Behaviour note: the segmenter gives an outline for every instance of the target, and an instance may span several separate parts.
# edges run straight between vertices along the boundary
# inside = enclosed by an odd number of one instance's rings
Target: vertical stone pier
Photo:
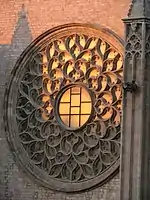
[[[121,170],[121,181],[120,196],[120,200],[149,200],[150,198],[150,157],[150,0],[133,0],[130,8],[129,13],[127,18],[123,20],[125,24],[125,51],[124,74],[124,82],[123,87],[124,91],[123,98],[123,108],[122,131],[122,147]]]

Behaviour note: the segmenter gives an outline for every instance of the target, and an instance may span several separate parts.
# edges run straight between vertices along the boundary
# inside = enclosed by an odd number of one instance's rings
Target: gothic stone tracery
[[[18,65],[12,76],[9,89],[10,93],[7,95],[7,106],[10,105],[7,109],[6,116],[8,119],[9,134],[13,136],[13,148],[19,158],[27,170],[32,174],[42,183],[52,188],[69,192],[88,188],[98,183],[102,182],[112,174],[117,168],[119,164],[120,150],[120,131],[121,113],[122,91],[121,87],[123,66],[122,65],[122,54],[105,38],[98,36],[97,31],[88,27],[86,31],[81,27],[71,27],[69,31],[63,34],[63,29],[58,31],[55,37],[50,35],[40,40],[41,43],[36,44],[28,49],[28,53],[25,53],[25,59],[20,58]],[[17,113],[14,116],[8,117],[9,112]],[[141,45],[137,43],[134,45]]]

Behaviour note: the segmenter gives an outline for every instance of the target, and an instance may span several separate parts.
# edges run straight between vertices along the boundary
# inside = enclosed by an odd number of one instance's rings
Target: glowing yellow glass
[[[81,103],[81,113],[84,114],[89,114],[91,111],[91,103]]]
[[[70,90],[67,90],[63,95],[61,99],[61,102],[70,102]]]
[[[69,116],[67,115],[68,116],[64,115],[64,117],[62,114],[61,118],[64,123],[64,124],[68,125],[69,123]]]
[[[80,111],[79,107],[72,107],[71,110],[71,114],[79,114],[79,109]]]
[[[81,124],[85,124],[89,117],[88,115],[82,115],[81,118]]]
[[[64,103],[66,104],[60,104],[59,109],[59,111],[60,115],[67,114],[69,114],[70,110],[70,104],[68,103]],[[64,110],[64,108],[65,108],[65,109]]]
[[[59,109],[59,114],[61,119],[64,124],[71,128],[78,128],[82,126],[86,123],[89,118],[90,114],[91,116],[92,105],[91,98],[88,92],[84,87],[78,86],[74,86],[65,91],[62,96],[60,100]]]
[[[89,94],[85,88],[82,88],[81,99],[81,101],[89,101],[90,103],[91,100],[91,96],[90,98]]]
[[[76,95],[72,95],[71,98],[71,106],[80,106],[80,94]]]
[[[71,115],[70,127],[74,128],[78,128],[79,126],[79,115]]]

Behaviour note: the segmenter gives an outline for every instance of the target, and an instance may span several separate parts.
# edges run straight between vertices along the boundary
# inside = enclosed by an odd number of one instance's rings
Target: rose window
[[[122,73],[123,69],[122,62],[122,46],[118,40],[112,35],[102,30],[98,30],[88,26],[77,25],[68,25],[48,31],[33,42],[24,52],[19,59],[12,74],[7,92],[5,96],[5,124],[11,146],[17,157],[21,162],[24,168],[35,178],[44,185],[53,189],[70,192],[83,190],[104,182],[118,169],[120,153],[120,132],[121,114],[122,92]]]

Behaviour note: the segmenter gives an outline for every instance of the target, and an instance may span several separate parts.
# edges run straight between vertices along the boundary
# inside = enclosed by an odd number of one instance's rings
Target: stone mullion
[[[134,92],[135,100],[134,115],[134,122],[133,126],[134,126],[133,138],[133,142],[134,144],[132,148],[133,158],[132,174],[130,175],[132,176],[131,199],[141,199],[141,191],[142,193],[141,186],[142,185],[141,181],[142,175],[141,177],[142,165],[142,156],[143,146],[142,142],[145,136],[144,130],[145,120],[145,97],[146,99],[145,92],[145,86],[146,88],[145,81],[145,21],[139,22],[140,29],[141,41],[141,48],[139,52],[139,59],[138,57],[134,58],[136,59],[135,68],[135,80],[139,86],[139,90],[135,94]]]
[[[144,102],[145,97],[144,86],[144,78],[145,59],[144,61],[145,53],[145,47],[144,49],[145,41],[145,22],[140,22],[132,24],[133,22],[126,21],[126,26],[127,33],[126,40],[127,42],[125,54],[124,79],[125,83],[134,81],[140,88],[136,91],[124,91],[123,109],[122,132],[122,149],[121,172],[121,189],[120,200],[140,200],[141,192],[141,174],[142,152],[143,148],[142,143],[142,138],[144,137],[143,130],[144,121],[143,120],[145,113],[143,112],[145,107]],[[128,48],[129,46],[130,43],[132,47]],[[136,44],[140,44],[136,48]]]
[[[122,137],[122,154],[123,156],[121,158],[121,181],[122,185],[121,190],[121,195],[120,199],[127,198],[127,196],[129,193],[130,189],[129,184],[130,186],[130,167],[131,157],[130,159],[131,153],[131,134],[128,133],[130,133],[132,128],[131,124],[132,118],[132,95],[133,94],[124,92],[123,97],[123,108],[124,108],[122,123],[122,132],[126,132],[126,137]],[[126,50],[125,52],[125,56],[124,69],[127,69],[125,70],[124,71],[124,81],[127,82],[131,80],[132,78],[132,58],[130,54],[126,54]],[[124,194],[124,187],[126,187],[126,191]],[[127,68],[125,68],[126,65],[130,66]],[[128,127],[128,131],[126,131],[126,127]],[[129,145],[129,148],[126,148],[127,145]],[[129,42],[126,42],[126,47],[128,43]],[[125,117],[128,115],[128,118]],[[124,109],[126,108],[128,108],[129,109]],[[126,176],[126,178],[123,177]],[[128,98],[128,102],[127,100]],[[127,35],[126,36],[127,38]]]
[[[149,21],[145,23],[145,29],[143,30],[146,30],[145,35],[145,43],[143,44],[145,52],[144,51],[143,62],[145,67],[144,74],[144,80],[143,84],[144,96],[143,103],[144,101],[144,110],[143,125],[143,129],[142,148],[142,153],[141,172],[141,199],[146,200],[146,199],[150,199],[150,193],[149,189],[150,177],[149,178],[150,170],[150,166],[149,161],[150,155],[150,67],[150,45],[147,49],[147,43],[149,43],[148,38],[149,36],[150,38],[150,23]]]

